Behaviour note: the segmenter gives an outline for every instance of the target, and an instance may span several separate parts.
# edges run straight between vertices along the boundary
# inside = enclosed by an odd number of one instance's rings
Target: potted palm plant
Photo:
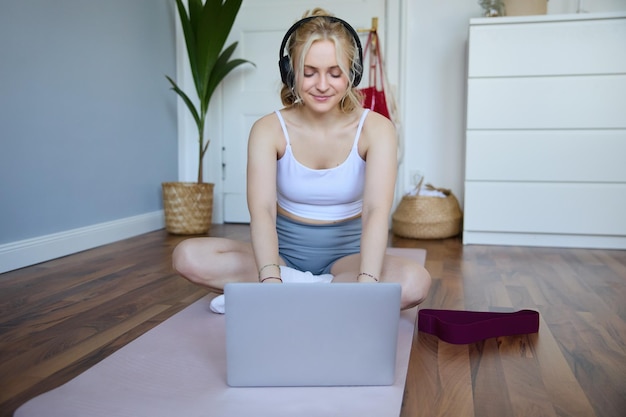
[[[203,182],[203,161],[210,144],[209,138],[205,137],[205,122],[210,102],[214,92],[223,79],[235,68],[250,61],[242,59],[230,59],[237,46],[237,41],[223,49],[243,0],[206,0],[203,5],[202,0],[188,0],[189,13],[181,0],[176,0],[177,7],[184,36],[192,76],[198,100],[194,102],[189,95],[182,91],[172,78],[166,76],[172,88],[180,97],[186,105],[196,124],[198,132],[198,171],[197,182],[163,182],[162,187],[166,226],[167,231],[174,234],[204,234],[208,232],[212,223],[213,193],[214,184]]]

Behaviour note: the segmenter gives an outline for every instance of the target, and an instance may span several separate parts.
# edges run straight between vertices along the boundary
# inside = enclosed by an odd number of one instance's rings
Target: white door
[[[356,30],[371,28],[373,16],[378,18],[378,32],[382,38],[385,32],[386,0],[342,0],[338,1],[302,0],[244,0],[227,45],[234,40],[240,41],[236,51],[237,57],[242,57],[255,63],[256,67],[242,66],[229,75],[223,84],[221,145],[222,155],[222,182],[223,220],[227,222],[246,223],[250,221],[246,200],[246,159],[248,135],[253,122],[262,116],[282,107],[279,96],[281,84],[278,68],[279,48],[285,32],[308,9],[321,6],[336,16],[348,21]],[[367,32],[362,33],[362,42],[365,43]]]

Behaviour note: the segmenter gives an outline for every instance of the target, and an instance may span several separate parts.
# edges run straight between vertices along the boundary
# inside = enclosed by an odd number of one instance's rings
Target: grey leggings
[[[313,225],[299,222],[277,214],[276,224],[279,246],[279,254],[288,266],[303,271],[309,271],[315,275],[330,273],[331,268],[335,261],[345,256],[360,252],[360,242],[362,226],[360,217],[355,219],[333,224]]]

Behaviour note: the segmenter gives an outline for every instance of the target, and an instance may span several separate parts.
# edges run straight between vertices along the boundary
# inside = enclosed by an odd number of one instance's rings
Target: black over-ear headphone
[[[352,26],[345,21],[339,18],[331,16],[310,16],[300,20],[291,26],[291,27],[286,33],[281,44],[279,55],[279,67],[282,81],[292,90],[295,86],[295,79],[293,67],[290,57],[288,55],[284,55],[285,48],[290,37],[300,26],[309,21],[316,18],[324,18],[329,20],[332,22],[339,22],[346,28],[353,38],[358,50],[358,68],[355,70],[353,65],[352,70],[354,74],[353,86],[357,87],[362,78],[363,64],[363,55],[361,42],[357,33]]]

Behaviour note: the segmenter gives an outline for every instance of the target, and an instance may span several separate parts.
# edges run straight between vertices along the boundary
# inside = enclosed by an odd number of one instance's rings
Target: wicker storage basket
[[[547,12],[547,0],[503,0],[505,13],[505,16],[514,16],[537,15],[545,15]]]
[[[457,199],[449,189],[436,188],[428,183],[424,188],[442,192],[446,197],[411,195],[404,196],[392,216],[392,232],[398,236],[419,239],[440,239],[458,235],[461,231],[462,213]]]
[[[195,235],[208,233],[212,222],[213,198],[213,192],[214,184],[210,183],[173,182],[162,183],[163,202],[165,214],[166,230],[170,233],[184,235]]]

